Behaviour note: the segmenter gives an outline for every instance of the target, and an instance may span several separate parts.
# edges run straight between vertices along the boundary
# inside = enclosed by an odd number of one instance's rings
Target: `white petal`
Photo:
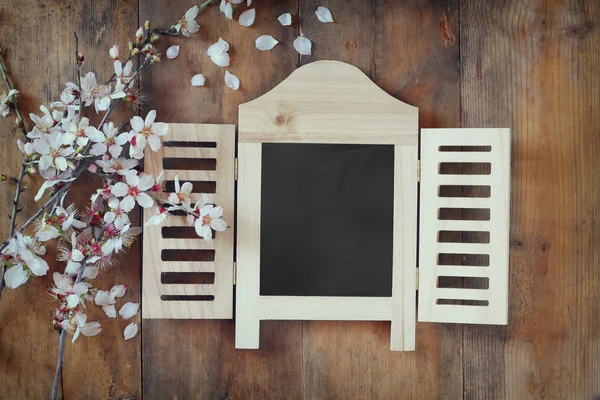
[[[196,86],[196,87],[200,86],[204,86],[205,82],[205,78],[202,74],[198,74],[194,76],[193,76],[191,80],[191,82],[192,86]]]
[[[102,308],[106,315],[110,318],[116,318],[116,309],[114,305],[113,303],[113,305],[103,306]]]
[[[282,26],[287,26],[291,25],[291,14],[289,13],[284,13],[278,17],[278,20]]]
[[[137,197],[137,201],[140,206],[144,208],[148,208],[152,207],[154,203],[153,200],[148,194],[144,193],[140,193]]]
[[[241,26],[247,27],[251,26],[254,22],[255,20],[256,12],[254,8],[253,8],[243,12],[239,17],[239,22]]]
[[[226,41],[219,37],[219,40],[215,43],[210,46],[209,47],[207,51],[207,55],[211,57],[228,51],[229,49],[229,45]]]
[[[121,197],[125,196],[128,192],[129,188],[128,185],[122,182],[116,182],[111,189],[111,192],[114,196]]]
[[[124,331],[124,336],[125,340],[128,340],[136,336],[136,335],[138,331],[138,327],[136,323],[133,322],[127,326]]]
[[[80,298],[79,296],[75,294],[70,294],[72,295],[67,296],[67,306],[68,304],[69,308],[73,308],[77,306],[79,304]]]
[[[135,131],[138,132],[144,129],[145,126],[144,121],[142,118],[138,116],[134,116],[130,121],[131,128]]]
[[[79,328],[80,332],[85,336],[94,336],[101,332],[101,326],[99,322],[93,321],[95,322],[90,322],[85,324],[84,326]]]
[[[110,291],[110,295],[113,297],[121,297],[125,295],[127,289],[125,285],[116,285],[112,287]]]
[[[148,219],[149,220],[145,223],[144,227],[161,224],[167,217],[169,215],[166,213],[160,213],[157,215],[155,215]]]
[[[107,306],[115,303],[115,299],[111,296],[110,295],[109,291],[105,291],[101,290],[96,293],[95,300],[95,304],[101,306]]]
[[[311,41],[305,37],[301,36],[298,37],[298,38],[294,40],[293,45],[297,52],[301,54],[302,55],[312,55],[311,51],[312,45]]]
[[[269,35],[263,35],[259,37],[258,37],[255,42],[256,48],[262,51],[267,51],[272,49],[279,43],[276,39]]]
[[[127,320],[137,314],[139,307],[139,303],[135,303],[129,302],[125,304],[124,304],[119,311],[119,313],[123,319]]]
[[[319,6],[315,12],[316,15],[319,20],[320,21],[324,23],[330,23],[334,22],[332,15],[330,11],[327,7]]]
[[[176,58],[179,55],[180,47],[175,45],[170,47],[169,47],[166,52],[166,55],[168,59],[172,59]]]
[[[224,79],[226,85],[230,88],[234,90],[238,90],[240,85],[240,83],[239,79],[236,75],[232,74],[228,71],[227,70]]]
[[[95,279],[97,276],[99,272],[99,268],[89,266],[85,268],[83,274],[83,278],[91,279]]]
[[[230,65],[230,57],[228,53],[221,53],[210,57],[213,62],[217,65],[221,67],[226,67]]]
[[[28,278],[28,274],[20,264],[12,267],[6,270],[4,276],[5,283],[7,287],[14,289],[26,282]]]
[[[223,220],[219,218],[212,220],[210,225],[213,230],[220,232],[225,231],[227,227],[227,223]]]

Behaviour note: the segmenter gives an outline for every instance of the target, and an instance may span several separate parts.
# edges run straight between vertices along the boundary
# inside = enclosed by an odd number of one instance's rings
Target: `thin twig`
[[[19,125],[24,135],[26,136],[28,132],[24,125],[24,121],[22,117],[21,113],[16,100],[12,102],[16,115],[20,122]],[[9,91],[14,88],[9,79],[7,75],[6,68],[2,59],[0,56],[0,70],[3,78],[7,86]],[[0,46],[0,55],[2,50]]]
[[[59,380],[62,374],[62,370],[63,356],[64,349],[66,336],[66,330],[61,330],[59,342],[59,348],[56,368],[51,398],[55,400],[57,399],[58,389]]]

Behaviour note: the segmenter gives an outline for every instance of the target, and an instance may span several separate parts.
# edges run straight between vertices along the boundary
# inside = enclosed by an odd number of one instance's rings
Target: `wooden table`
[[[251,29],[228,22],[214,6],[198,18],[202,30],[195,37],[160,40],[160,51],[172,43],[183,46],[179,58],[156,66],[143,79],[144,113],[156,108],[159,120],[170,122],[237,123],[237,106],[268,91],[300,65],[324,58],[344,61],[357,66],[388,93],[419,108],[420,127],[511,127],[513,136],[510,319],[507,327],[453,325],[418,323],[416,352],[389,352],[389,323],[357,322],[262,322],[260,351],[235,351],[233,321],[143,321],[142,333],[128,343],[122,340],[123,321],[105,321],[101,335],[67,343],[61,388],[66,398],[283,399],[530,398],[585,399],[600,391],[600,80],[600,3],[591,1],[363,1],[256,1],[257,20]],[[193,4],[188,1],[153,1],[98,0],[90,2],[5,1],[0,4],[0,44],[7,49],[5,60],[18,87],[25,113],[36,112],[38,105],[57,98],[65,81],[73,80],[75,47],[72,33],[77,30],[85,57],[84,71],[93,69],[107,77],[112,71],[107,49],[115,43],[124,47],[142,21],[150,19],[154,25],[168,27]],[[54,373],[58,339],[51,326],[51,304],[46,301],[45,288],[53,282],[50,274],[43,278],[34,278],[17,290],[5,290],[0,305],[0,398],[48,398]],[[140,242],[134,244],[119,267],[103,272],[97,286],[109,287],[118,281],[129,285],[126,301],[138,301],[140,294]],[[223,87],[223,72],[205,56],[206,48],[220,36],[232,43],[230,71],[238,75],[243,85],[238,93]],[[2,172],[17,173],[21,158],[13,144],[19,135],[10,120],[1,120],[0,148]],[[313,55],[299,57],[290,44],[300,31],[314,42]],[[253,43],[259,34],[273,34],[281,43],[272,52],[258,52]],[[80,183],[71,198],[83,205],[98,182]],[[328,5],[337,23],[321,24],[313,14],[318,4]],[[0,191],[1,210],[8,210],[13,194],[5,182]],[[207,78],[207,88],[191,88],[190,77],[202,71]],[[292,12],[294,24],[283,29],[275,20],[282,12]],[[31,192],[26,196],[25,211],[35,210]],[[9,226],[4,218],[1,231],[5,237]],[[96,309],[91,317],[102,317]]]

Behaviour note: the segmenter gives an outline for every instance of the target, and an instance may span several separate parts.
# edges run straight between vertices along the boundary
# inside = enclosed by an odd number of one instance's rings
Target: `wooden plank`
[[[260,237],[261,205],[262,155],[262,143],[240,143],[238,149],[239,162],[238,183],[238,209],[237,258],[236,299],[235,344],[238,349],[257,349],[259,345],[259,333],[260,309],[259,305],[260,285]]]
[[[463,0],[460,9],[461,72],[463,77],[461,122],[463,127],[486,127],[509,126],[514,134],[512,141],[513,154],[511,191],[511,255],[509,322],[508,327],[464,326],[465,398],[591,398],[600,392],[600,259],[597,245],[600,241],[597,218],[600,213],[597,154],[600,149],[600,118],[596,110],[599,104],[598,95],[600,32],[594,28],[600,19],[599,3],[547,1],[489,3]]]
[[[164,170],[165,179],[173,179],[177,173],[181,184],[187,180],[215,180],[216,190],[211,200],[224,209],[223,218],[228,224],[228,228],[222,232],[218,232],[213,240],[209,241],[197,238],[163,238],[161,227],[151,227],[145,231],[143,247],[143,301],[142,314],[143,318],[178,318],[230,319],[233,315],[233,255],[235,222],[234,213],[234,174],[235,152],[235,129],[233,125],[197,124],[178,124],[174,123],[169,125],[169,141],[193,143],[212,141],[216,143],[215,154],[216,165],[214,171],[194,170],[170,170],[164,168],[164,147],[157,152],[149,153],[144,161],[145,172],[157,177]],[[206,288],[190,285],[180,284],[166,285],[161,282],[161,274],[171,270],[173,261],[163,259],[162,254],[163,250],[191,250],[214,250],[213,270],[215,274],[214,282]],[[215,298],[166,300],[163,295],[209,295]],[[148,220],[159,212],[157,204],[144,211],[144,221]],[[212,260],[204,260],[190,263],[204,266]],[[176,224],[180,225],[184,218],[176,216]],[[185,167],[193,159],[183,159]],[[170,264],[164,269],[164,263]]]
[[[66,81],[75,81],[75,46],[73,31],[78,32],[80,51],[85,54],[84,72],[95,71],[100,80],[106,80],[114,70],[107,50],[116,42],[123,48],[135,34],[138,21],[137,2],[125,2],[114,0],[101,0],[93,2],[72,2],[68,4],[35,0],[16,2],[0,2],[1,19],[0,32],[3,55],[13,80],[21,93],[19,103],[25,116],[31,113],[40,114],[39,105],[58,99]],[[3,398],[49,398],[52,387],[58,347],[58,337],[52,329],[51,314],[54,304],[45,301],[47,287],[52,285],[52,271],[64,271],[64,263],[50,263],[51,269],[44,278],[31,278],[26,285],[15,290],[4,289],[0,303],[0,318],[2,322],[0,348],[0,372]],[[68,338],[65,348],[62,381],[65,389],[57,395],[66,398],[139,398],[141,394],[141,337],[124,342],[123,337],[124,322],[120,320],[108,320],[95,305],[90,305],[89,320],[101,321],[103,330],[98,336],[90,338],[80,337],[73,345]],[[138,302],[140,293],[139,279],[140,247],[137,241],[119,261],[123,267],[101,272],[94,284],[102,288],[108,288],[117,283],[126,284],[129,289],[123,301]],[[0,118],[0,162],[2,173],[17,174],[22,157],[14,145],[21,133],[13,128],[14,118]],[[89,197],[101,183],[87,177],[76,183],[66,203],[75,202],[81,211],[89,203]],[[24,209],[20,223],[37,210],[38,204],[32,200],[41,181],[37,180],[22,197]],[[0,206],[4,216],[14,193],[10,193],[15,187],[4,183],[0,195]],[[132,116],[130,110],[111,114],[111,119],[118,125]],[[8,219],[3,217],[1,227],[3,238],[8,234]],[[141,221],[135,214],[132,219],[135,225]],[[28,24],[23,24],[23,15],[27,15]],[[54,252],[49,250],[49,258]]]
[[[417,170],[418,148],[414,146],[395,146],[394,229],[394,265],[392,302],[394,303],[394,312],[391,319],[391,350],[398,350],[411,351],[415,350],[416,322],[416,284],[417,250],[417,217],[418,213],[417,198]]]
[[[321,59],[333,59],[351,63],[363,71],[386,92],[407,103],[419,107],[419,127],[459,127],[459,106],[458,29],[457,1],[411,1],[407,2],[387,1],[364,2],[360,1],[327,2],[337,23],[324,25],[314,17],[314,12],[321,2],[304,0],[300,2],[302,18],[302,33],[313,41],[313,56],[300,56],[301,64]],[[454,399],[462,397],[461,340],[461,327],[417,323],[416,352],[390,352],[388,347],[390,323],[384,322],[331,322],[311,321],[304,323],[304,348],[303,357],[305,398],[310,399],[337,398],[445,398]]]
[[[354,320],[363,321],[390,321],[394,314],[393,309],[396,304],[389,297],[336,297],[314,296],[260,296],[260,320],[327,320],[350,321]]]
[[[290,140],[297,141],[308,139],[312,143],[365,143],[366,138],[373,144],[416,144],[414,134],[417,129],[416,119],[417,109],[410,105],[402,103],[387,95],[355,67],[330,61],[318,61],[295,71],[280,84],[266,94],[241,106],[239,118],[239,142],[263,142],[267,141],[286,142]]]
[[[239,6],[235,13],[236,21],[231,22],[223,17],[216,5],[199,15],[200,32],[189,39],[172,37],[158,47],[162,53],[171,45],[181,45],[181,51],[177,59],[164,61],[160,73],[152,73],[142,82],[148,109],[157,108],[158,116],[165,115],[166,122],[223,123],[237,124],[238,105],[267,92],[291,73],[297,65],[297,55],[291,45],[297,34],[297,4],[288,2],[256,3],[256,21],[252,27],[246,28],[238,25],[237,16],[245,7]],[[202,399],[225,398],[275,398],[298,399],[302,397],[301,365],[302,347],[302,322],[264,321],[261,325],[261,350],[244,351],[234,350],[234,321],[186,320],[143,320],[143,330],[144,398],[195,398]],[[193,4],[180,0],[169,2],[168,8],[163,1],[149,0],[140,3],[140,21],[149,19],[157,26],[171,23]],[[220,37],[230,42],[231,67],[221,68],[212,63],[206,54],[207,47]],[[282,42],[270,52],[261,52],[255,48],[255,39],[262,34],[270,34]],[[226,68],[241,79],[240,91],[234,91],[224,86],[223,79]],[[294,14],[294,24],[290,27],[281,27],[275,18],[285,12]],[[205,87],[191,87],[190,78],[197,73],[203,73],[207,80]]]

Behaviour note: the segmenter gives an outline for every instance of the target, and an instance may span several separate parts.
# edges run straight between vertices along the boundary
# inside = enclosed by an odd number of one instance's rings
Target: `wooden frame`
[[[415,350],[416,299],[417,179],[418,112],[416,108],[399,101],[384,92],[355,67],[335,61],[320,61],[301,67],[273,90],[259,98],[239,106],[238,185],[237,279],[236,313],[236,348],[259,348],[259,320],[372,320],[391,321],[391,350]],[[260,218],[262,142],[292,143],[367,144],[394,144],[394,170],[393,277],[391,297],[340,297],[260,296]]]
[[[214,182],[216,189],[214,194],[207,194],[209,201],[224,206],[224,218],[230,227],[224,232],[219,232],[213,240],[209,242],[197,237],[188,239],[182,238],[164,238],[160,226],[150,227],[144,231],[143,249],[142,310],[142,318],[227,319],[232,318],[233,300],[234,194],[235,130],[234,125],[190,124],[169,124],[170,131],[162,148],[157,152],[147,151],[145,159],[145,171],[156,177],[164,170],[163,181],[173,180],[177,174],[181,183],[188,181]],[[161,252],[167,250],[214,250],[214,261],[163,261]],[[195,170],[187,169],[177,170],[165,168],[165,162],[167,158],[188,159],[216,159],[216,166],[214,170]],[[214,280],[213,284],[189,283],[162,283],[162,276],[166,273],[207,273],[214,273]],[[188,226],[184,216],[174,216],[168,218],[163,227],[179,227]],[[158,213],[158,206],[154,205],[151,209],[144,209],[144,221]],[[198,200],[199,193],[191,193],[192,204]],[[214,147],[201,147],[207,143],[214,143]],[[186,147],[195,143],[195,147]]]
[[[488,324],[508,324],[508,312],[510,171],[510,130],[493,128],[423,129],[421,133],[421,157],[422,171],[420,205],[419,299],[419,321]],[[481,197],[444,197],[439,190],[442,185],[467,187],[471,186],[490,187],[489,195]],[[438,213],[441,208],[460,208],[464,214],[477,208],[489,209],[489,217],[482,220],[439,219]],[[438,237],[440,231],[453,232],[470,237],[486,232],[489,236],[488,243],[459,243],[439,242]],[[472,171],[468,174],[440,174],[441,162],[467,166],[474,163],[489,164],[489,171]],[[448,277],[487,281],[489,287],[439,287],[439,277]],[[487,266],[471,261],[463,262],[459,265],[442,265],[439,258],[441,254],[488,257]],[[460,151],[463,146],[471,147],[471,151]],[[450,146],[451,150],[441,151],[442,146]]]

